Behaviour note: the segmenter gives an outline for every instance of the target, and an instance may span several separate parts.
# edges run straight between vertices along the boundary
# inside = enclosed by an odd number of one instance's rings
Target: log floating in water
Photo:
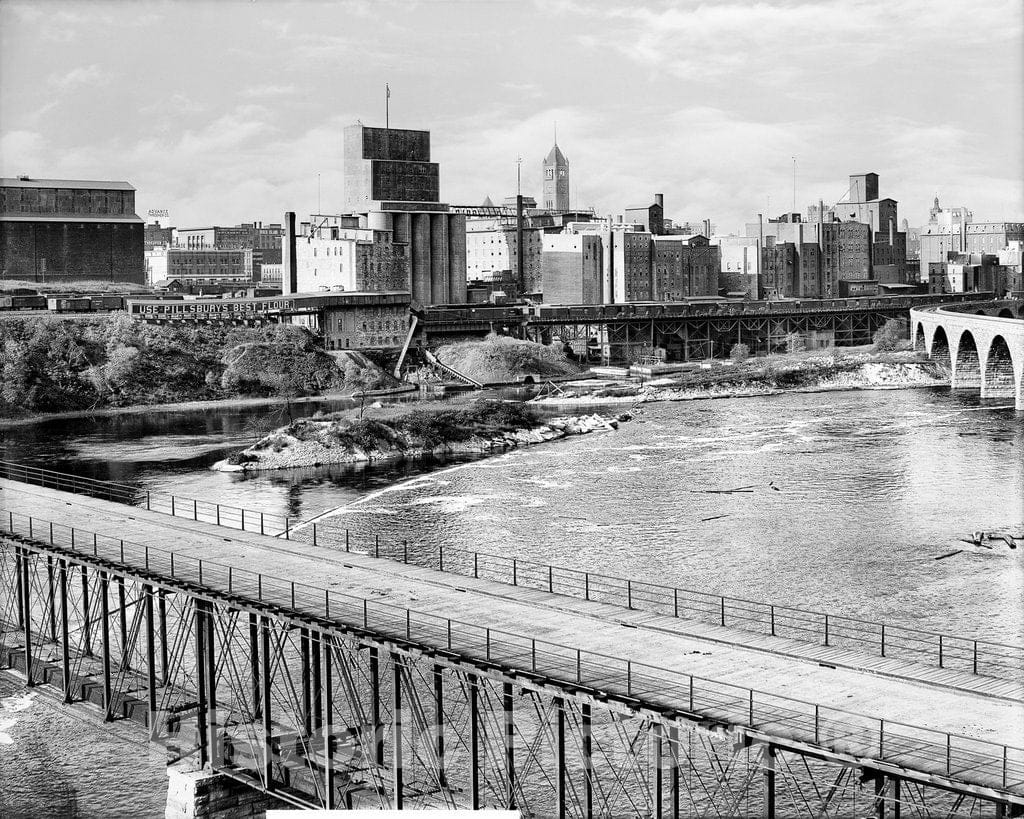
[[[959,549],[939,556],[934,557],[935,560],[940,560],[948,558],[956,555],[964,551]]]
[[[718,515],[702,519],[701,518],[701,522],[706,522],[730,516],[727,514],[722,514]]]

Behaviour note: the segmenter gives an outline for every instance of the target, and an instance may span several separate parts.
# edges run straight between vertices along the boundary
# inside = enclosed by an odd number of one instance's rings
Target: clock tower
[[[569,163],[556,142],[543,161],[543,184],[542,207],[547,210],[566,211],[570,210]]]

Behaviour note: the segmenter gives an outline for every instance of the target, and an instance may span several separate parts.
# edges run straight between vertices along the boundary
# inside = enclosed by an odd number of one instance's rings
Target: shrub
[[[786,351],[788,353],[798,353],[806,351],[806,341],[803,336],[795,332],[791,332],[785,337]]]
[[[737,363],[741,363],[745,361],[749,358],[750,353],[748,345],[739,343],[733,345],[730,351],[730,356],[731,360]]]
[[[889,319],[883,327],[876,331],[873,337],[874,344],[873,348],[875,352],[891,352],[898,349],[906,338],[904,323],[896,319]]]

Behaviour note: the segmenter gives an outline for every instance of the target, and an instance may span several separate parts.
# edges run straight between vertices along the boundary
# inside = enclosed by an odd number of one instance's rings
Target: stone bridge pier
[[[1017,410],[1024,411],[1024,301],[999,301],[935,307],[911,310],[911,325],[913,329],[915,349],[924,350],[930,358],[946,365],[950,369],[952,390],[977,390],[984,399],[1013,399]]]

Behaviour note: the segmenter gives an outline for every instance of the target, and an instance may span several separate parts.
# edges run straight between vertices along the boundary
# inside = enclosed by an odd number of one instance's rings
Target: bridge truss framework
[[[0,539],[0,664],[24,675],[27,685],[53,685],[68,704],[91,704],[107,720],[134,719],[175,759],[187,758],[299,807],[516,807],[527,816],[617,817],[624,816],[1020,816],[1024,802],[1002,772],[1004,789],[928,774],[837,751],[793,739],[780,725],[726,723],[686,708],[657,705],[657,692],[601,690],[590,674],[586,684],[531,671],[531,657],[511,655],[509,646],[478,645],[472,655],[450,649],[452,636],[410,622],[360,627],[360,612],[328,597],[329,616],[311,616],[308,602],[257,581],[200,564],[198,578],[146,549],[144,566],[126,564],[124,543],[73,532],[7,513]]]

